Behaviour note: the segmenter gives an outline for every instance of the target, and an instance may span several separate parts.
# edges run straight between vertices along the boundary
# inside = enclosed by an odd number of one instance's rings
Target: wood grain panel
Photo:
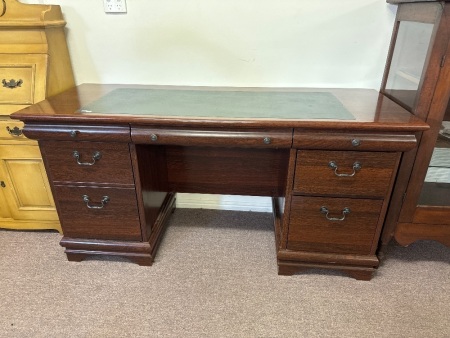
[[[302,150],[298,151],[295,177],[294,184],[294,192],[298,194],[313,194],[337,196],[352,196],[380,198],[384,197],[390,186],[390,182],[392,175],[395,171],[398,159],[400,154],[396,153],[376,152],[353,152]],[[329,165],[330,161],[334,161],[338,167],[337,174],[349,174],[353,173],[353,164],[358,161],[361,165],[361,169],[355,172],[355,175],[351,177],[342,177],[336,176],[335,171]]]
[[[450,247],[450,228],[449,224],[438,224],[439,221],[445,220],[445,217],[440,219],[432,219],[436,223],[431,225],[432,221],[427,221],[427,223],[398,223],[395,232],[394,237],[397,243],[403,246],[407,246],[418,240],[434,240],[439,242],[446,246]]]
[[[364,255],[372,254],[371,249],[374,238],[383,201],[364,199],[334,198],[308,197],[293,196],[292,201],[287,249],[292,250],[306,251],[326,253],[335,253],[358,254]],[[344,207],[348,207],[351,211],[343,221],[331,221],[327,219],[324,214],[320,212],[322,206],[328,207],[330,213],[329,217],[341,218]]]
[[[141,219],[143,227],[143,239],[147,241],[154,232],[157,220],[160,215],[169,191],[167,180],[167,171],[165,153],[165,146],[152,146],[134,145],[131,149],[135,148],[132,152],[133,164],[136,175],[136,188],[138,193],[142,197],[139,203],[141,203],[141,211],[144,215]]]
[[[230,194],[260,196],[284,196],[289,158],[289,149],[257,149],[202,147],[187,147],[167,146],[166,151],[169,190],[179,192]]]

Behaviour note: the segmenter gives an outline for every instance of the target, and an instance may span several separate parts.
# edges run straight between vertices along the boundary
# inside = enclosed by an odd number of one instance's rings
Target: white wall
[[[354,87],[379,89],[396,10],[395,6],[387,5],[384,0],[159,0],[127,0],[128,14],[104,14],[102,0],[21,0],[25,3],[56,4],[61,6],[67,22],[67,37],[77,83],[120,83],[239,86]],[[198,204],[211,207],[215,204],[232,208],[229,197],[225,203],[221,197],[210,197],[208,204],[203,197]],[[235,205],[253,209],[269,208],[270,203],[255,199],[254,207],[248,206],[248,200],[238,200]],[[193,196],[186,198],[186,206],[195,206]]]
[[[128,14],[104,14],[102,0],[21,0],[25,3],[60,4],[67,22],[68,40],[77,82],[127,83],[244,86],[302,86],[379,88],[394,18],[395,6],[387,5],[384,0],[323,0],[319,1],[303,0],[127,0]]]

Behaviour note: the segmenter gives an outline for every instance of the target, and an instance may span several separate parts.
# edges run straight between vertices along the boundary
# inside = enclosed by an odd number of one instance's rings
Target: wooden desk
[[[417,135],[429,127],[393,101],[373,90],[355,89],[256,89],[155,87],[88,84],[80,86],[15,113],[12,117],[25,122],[24,132],[27,137],[38,140],[50,180],[64,234],[61,242],[69,260],[79,261],[88,255],[113,255],[124,256],[141,265],[151,265],[168,218],[175,205],[175,192],[234,194],[272,197],[278,266],[280,274],[292,274],[309,267],[340,269],[359,279],[370,279],[379,262],[377,255],[380,234],[402,154],[415,148]],[[134,96],[127,100],[120,99],[117,89],[163,91],[164,101],[149,104]],[[308,109],[319,114],[328,109],[347,114],[344,119],[299,117]],[[326,99],[307,101],[318,93],[325,93]],[[159,104],[166,105],[159,115],[152,112]],[[300,102],[293,93],[300,93],[308,100]],[[108,108],[107,98],[118,101]],[[231,97],[229,112],[225,103]],[[258,111],[265,111],[264,116],[258,116]],[[277,101],[281,97],[292,102]],[[199,94],[207,96],[200,101]]]

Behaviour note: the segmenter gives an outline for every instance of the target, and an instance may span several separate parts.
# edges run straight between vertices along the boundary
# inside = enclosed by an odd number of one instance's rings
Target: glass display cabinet
[[[393,236],[400,245],[407,245],[419,239],[436,240],[450,247],[450,107],[449,103],[450,89],[450,1],[440,1],[388,0],[387,3],[398,4],[397,14],[381,89],[381,93],[392,99],[428,123],[431,129],[419,136],[418,148],[404,155],[389,209],[382,238],[382,244],[386,245]]]

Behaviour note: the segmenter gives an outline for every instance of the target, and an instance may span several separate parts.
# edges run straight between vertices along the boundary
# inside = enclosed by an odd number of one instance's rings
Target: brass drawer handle
[[[345,219],[347,214],[350,214],[351,210],[347,207],[345,207],[342,211],[342,217],[338,218],[334,217],[329,217],[329,210],[327,207],[323,206],[320,208],[320,212],[323,214],[325,214],[326,219],[330,221],[344,221]]]
[[[91,166],[95,164],[98,160],[100,160],[102,155],[101,154],[99,151],[95,151],[92,156],[92,162],[80,162],[80,155],[78,151],[73,151],[73,156],[76,160],[78,165],[85,166]]]
[[[0,17],[4,16],[6,12],[6,4],[5,0],[2,0],[2,4],[3,10],[1,12]]]
[[[328,165],[331,169],[334,169],[334,174],[339,177],[353,177],[356,173],[358,171],[362,168],[362,166],[360,162],[354,162],[352,167],[353,171],[351,174],[342,173],[338,173],[338,166],[336,162],[334,161],[330,161]]]
[[[91,205],[90,203],[91,201],[89,196],[87,195],[83,195],[82,197],[84,202],[86,203],[87,208],[92,209],[103,209],[105,206],[110,200],[109,196],[103,196],[101,202],[100,200],[101,205]]]
[[[4,87],[12,89],[19,87],[23,84],[23,80],[19,79],[21,80],[16,81],[13,79],[6,81],[6,79],[2,79],[3,87]]]
[[[15,137],[19,137],[23,135],[22,129],[18,128],[17,126],[11,129],[8,125],[6,128],[6,129],[10,135]]]

